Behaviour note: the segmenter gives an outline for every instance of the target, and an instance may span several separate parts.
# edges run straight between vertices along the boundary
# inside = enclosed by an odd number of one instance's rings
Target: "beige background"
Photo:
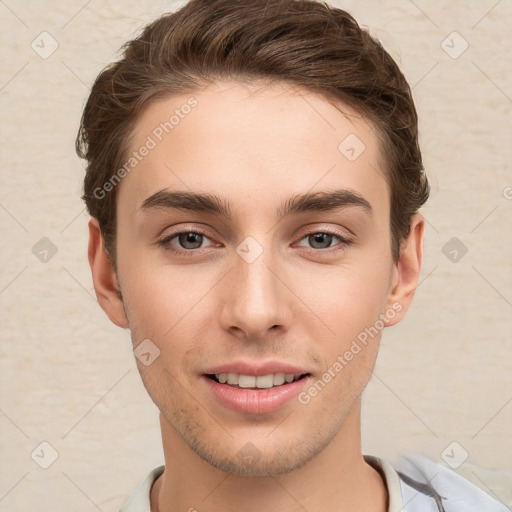
[[[118,48],[146,22],[183,2],[125,1],[4,1],[0,2],[2,64],[0,72],[1,150],[0,228],[2,244],[0,286],[0,511],[46,510],[83,512],[117,510],[148,472],[162,461],[157,413],[138,376],[127,333],[111,325],[95,300],[86,256],[87,218],[80,197],[83,165],[74,154],[74,139],[88,88],[102,67],[118,55]],[[345,8],[372,31],[399,62],[412,86],[421,120],[421,143],[433,193],[427,209],[426,255],[418,294],[404,323],[385,332],[380,358],[366,393],[363,422],[364,452],[389,457],[415,450],[441,462],[444,449],[455,458],[469,457],[457,470],[512,507],[512,228],[512,85],[511,80],[512,4],[511,0],[393,0],[371,1],[341,0],[332,3]],[[59,251],[44,263],[31,250],[42,237],[48,237]],[[447,258],[442,247],[454,236],[468,251],[457,263]],[[32,49],[31,42],[40,53],[51,50],[52,41],[45,31],[59,44],[55,52],[45,59]],[[52,449],[59,453],[56,461],[46,470],[39,466],[51,460]]]

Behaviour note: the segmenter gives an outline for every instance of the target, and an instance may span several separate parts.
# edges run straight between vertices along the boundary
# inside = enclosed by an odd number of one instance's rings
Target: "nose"
[[[241,257],[235,255],[234,267],[224,280],[221,292],[221,308],[220,321],[223,328],[241,339],[254,340],[261,340],[268,336],[271,330],[273,335],[279,330],[283,331],[288,327],[291,313],[288,302],[290,293],[282,282],[277,263],[265,251],[255,261],[247,262]]]

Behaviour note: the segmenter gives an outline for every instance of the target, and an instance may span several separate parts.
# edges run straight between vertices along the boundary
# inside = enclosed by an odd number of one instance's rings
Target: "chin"
[[[314,438],[307,442],[299,438],[295,439],[289,439],[287,443],[275,443],[278,447],[268,440],[260,443],[248,441],[243,444],[234,441],[227,446],[210,443],[204,443],[196,439],[185,439],[192,450],[208,464],[224,472],[239,476],[256,477],[274,476],[286,474],[299,469],[310,461],[328,445],[331,440],[330,436],[326,434],[322,439]],[[235,452],[233,446],[242,446]]]
[[[224,472],[239,476],[254,477],[265,477],[286,474],[298,469],[307,463],[311,459],[305,454],[296,455],[294,454],[289,454],[285,457],[284,455],[276,453],[268,455],[259,455],[259,459],[250,459],[246,456],[244,457],[236,455],[230,458],[221,458],[198,453],[204,460],[214,467]]]

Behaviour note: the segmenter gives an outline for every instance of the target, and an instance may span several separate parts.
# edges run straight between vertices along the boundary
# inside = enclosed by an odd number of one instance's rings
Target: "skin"
[[[149,338],[161,353],[148,367],[136,360],[145,387],[159,409],[166,469],[151,491],[151,510],[261,511],[265,510],[386,511],[388,497],[386,487],[378,472],[362,459],[360,426],[361,394],[371,376],[378,350],[380,332],[305,406],[294,399],[273,413],[258,415],[236,412],[215,401],[205,385],[202,374],[209,367],[236,360],[265,362],[271,359],[296,365],[311,372],[310,383],[318,380],[363,330],[374,325],[379,316],[399,304],[401,309],[383,323],[386,327],[402,320],[413,297],[421,265],[424,222],[422,215],[415,215],[398,261],[392,261],[389,193],[380,146],[374,128],[346,105],[334,106],[321,96],[280,83],[271,85],[218,82],[194,93],[171,97],[149,105],[136,124],[129,150],[139,148],[153,130],[193,94],[199,104],[123,179],[118,189],[117,276],[106,253],[96,218],[90,221],[89,259],[98,301],[113,323],[131,331],[134,347]],[[350,189],[370,202],[372,213],[357,205],[331,211],[298,213],[279,220],[275,214],[282,202],[296,194],[341,189]],[[231,204],[232,220],[210,213],[162,208],[140,210],[143,200],[163,189],[213,193]],[[367,147],[355,161],[349,161],[337,148],[348,134],[355,134]],[[177,236],[166,244],[184,252],[177,256],[158,243],[161,239],[185,230],[204,233],[195,245],[182,246]],[[262,255],[250,264],[238,255],[236,247],[249,235],[263,247]],[[333,230],[352,241],[347,245],[335,236],[321,244],[309,235]],[[252,443],[258,456],[250,460],[240,457],[247,442]]]

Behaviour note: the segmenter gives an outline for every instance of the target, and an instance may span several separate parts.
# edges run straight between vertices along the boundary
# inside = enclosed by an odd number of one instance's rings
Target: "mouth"
[[[261,368],[239,367],[241,371],[246,373],[235,373],[227,368],[221,368],[212,370],[216,373],[205,373],[202,380],[206,385],[206,391],[218,404],[235,412],[256,415],[262,415],[277,412],[286,406],[290,406],[295,398],[309,385],[313,377],[311,373],[298,373],[299,369],[291,367],[286,368],[271,368],[265,369]]]
[[[264,389],[269,389],[284,386],[305,378],[309,376],[309,373],[297,374],[273,373],[258,376],[233,373],[218,373],[216,374],[208,374],[205,376],[220,384],[225,384],[229,387],[255,390]]]

